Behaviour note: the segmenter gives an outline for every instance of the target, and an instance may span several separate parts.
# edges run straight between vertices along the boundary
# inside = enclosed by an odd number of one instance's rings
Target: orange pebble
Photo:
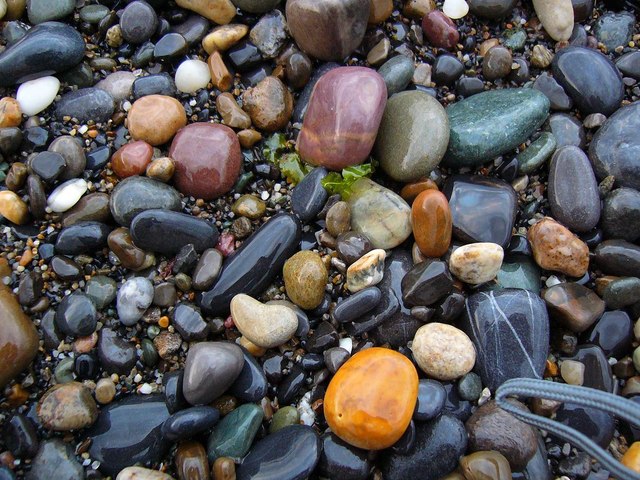
[[[425,190],[419,194],[413,202],[412,209],[411,218],[415,240],[421,252],[428,257],[440,257],[446,253],[451,242],[452,230],[452,217],[447,198],[440,192],[436,190]]]
[[[328,386],[324,400],[324,411],[326,420],[334,434],[349,444],[363,449],[378,450],[390,447],[403,435],[411,420],[416,402],[418,390],[418,375],[413,363],[400,353],[387,349],[376,347],[357,352],[338,370]]]
[[[163,316],[159,319],[158,324],[161,328],[167,328],[169,325],[169,317],[165,316]]]
[[[640,442],[634,442],[628,449],[623,456],[621,460],[621,463],[630,469],[640,473]]]
[[[435,182],[429,179],[421,179],[414,182],[405,185],[400,191],[400,195],[407,203],[411,204],[420,193],[426,190],[438,190],[438,187]]]

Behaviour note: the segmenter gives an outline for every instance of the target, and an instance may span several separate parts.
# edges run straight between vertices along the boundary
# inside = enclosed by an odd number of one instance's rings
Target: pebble
[[[329,432],[321,436],[322,447],[322,451],[318,465],[318,470],[320,474],[329,478],[332,476],[354,480],[367,480],[373,463],[369,460],[367,451],[355,448],[343,441],[333,434]]]
[[[149,267],[155,261],[155,257],[151,254],[146,252],[135,245],[128,229],[124,228],[117,228],[111,232],[107,238],[107,243],[111,252],[116,256],[123,267],[136,271],[142,270]]]
[[[31,116],[35,115],[43,111],[51,105],[55,99],[60,87],[60,82],[56,77],[46,76],[38,79],[25,82],[19,86],[16,96],[16,99],[19,104],[21,110],[24,115]],[[19,125],[3,125],[3,127],[17,126]]]
[[[254,126],[259,129],[269,132],[273,132],[285,128],[291,117],[293,109],[293,97],[287,88],[281,80],[274,76],[267,76],[254,86],[246,90],[243,95],[243,108],[249,115]]]
[[[111,214],[116,222],[121,225],[126,227],[130,226],[131,222],[138,214],[147,210],[158,209],[177,211],[181,210],[181,202],[180,197],[177,191],[171,187],[155,180],[149,178],[136,176],[127,178],[117,184],[109,199],[109,206]]]
[[[389,97],[401,91],[405,90],[417,70],[410,58],[404,55],[398,55],[386,61],[378,70],[378,72],[384,80],[387,88],[387,93]]]
[[[3,97],[0,101],[0,128],[18,127],[22,121],[22,114],[21,107],[18,95],[24,100],[25,97],[24,92],[20,92],[21,85],[16,95],[16,99],[9,97]],[[26,108],[30,108],[28,104]]]
[[[184,128],[177,134],[172,143],[168,155],[175,161],[175,169],[174,180],[177,188],[181,193],[206,200],[210,200],[226,193],[233,187],[240,172],[242,157],[239,143],[236,135],[230,128],[219,124],[193,123]]]
[[[237,328],[249,341],[263,348],[271,348],[279,346],[288,341],[296,332],[298,325],[298,318],[293,310],[283,305],[265,305],[245,294],[238,294],[233,297],[230,307],[232,317]]]
[[[572,99],[581,112],[586,114],[595,113],[601,113],[605,115],[612,115],[620,106],[624,91],[621,75],[609,58],[595,50],[583,47],[570,46],[559,51],[555,56],[552,63],[552,69],[554,77]]]
[[[243,367],[244,361],[242,350],[236,344],[221,342],[202,342],[191,346],[187,355],[183,384],[183,393],[186,400],[192,405],[198,405],[211,403],[225,392],[239,375]]]
[[[449,261],[449,266],[451,273],[461,280],[472,285],[476,285],[487,282],[495,278],[501,266],[504,255],[503,249],[499,245],[492,243],[473,243],[455,249],[451,254]]]
[[[319,167],[314,169],[308,174],[304,178],[293,190],[291,194],[291,207],[293,212],[299,217],[301,221],[307,223],[314,219],[320,212],[327,201],[328,195],[326,189],[322,186],[321,180],[329,173],[325,168]]]
[[[78,292],[72,294],[63,298],[56,311],[55,323],[61,333],[74,336],[86,336],[91,334],[96,330],[97,318],[97,312],[94,304],[88,295]]]
[[[443,13],[452,19],[460,19],[467,15],[469,11],[469,7],[468,3],[464,0],[445,0],[443,7]]]
[[[383,78],[376,71],[362,67],[338,67],[322,75],[313,90],[300,134],[297,141],[297,147],[303,160],[314,165],[325,167],[332,170],[340,170],[346,167],[362,163],[368,156],[372,150],[385,107],[387,94]],[[353,95],[357,91],[366,91],[368,95]],[[346,96],[350,102],[341,101]]]
[[[514,471],[521,471],[535,454],[537,449],[537,440],[534,428],[524,423],[498,407],[495,401],[489,401],[478,409],[465,424],[469,438],[469,448],[472,452],[483,451],[497,451],[505,457]],[[522,404],[514,400],[508,400],[523,410],[527,408]]]
[[[315,308],[323,302],[325,286],[328,279],[328,273],[320,256],[316,253],[309,251],[300,251],[286,261],[283,268],[283,276],[287,295],[293,303],[304,309],[310,310]]]
[[[29,218],[29,211],[28,207],[20,197],[15,193],[8,190],[0,191],[0,215],[13,223],[20,225],[25,224]]]
[[[0,56],[0,86],[9,86],[43,76],[66,71],[80,63],[84,56],[85,44],[81,34],[71,26],[57,22],[48,22],[44,24],[36,25],[27,32],[24,37],[4,50]]]
[[[447,381],[456,379],[466,374],[473,368],[476,358],[475,348],[465,333],[453,326],[440,323],[430,323],[423,326],[416,332],[411,348],[415,360],[420,368],[431,377],[441,380]]]
[[[408,204],[398,195],[392,191],[364,177],[357,180],[351,187],[351,194],[348,200],[351,210],[351,224],[354,231],[367,237],[375,248],[390,249],[399,245],[407,239],[411,233],[411,210]]]
[[[366,288],[377,285],[383,279],[384,273],[384,263],[386,256],[385,250],[380,249],[374,249],[366,254],[348,267],[347,272],[346,287],[350,292],[355,293]]]
[[[243,457],[248,451],[258,431],[261,426],[264,415],[262,408],[255,404],[246,403],[240,406],[227,415],[219,422],[209,438],[207,444],[207,454],[210,462],[216,461],[221,458],[230,457],[236,458]]]
[[[640,79],[640,52],[636,51],[632,51],[624,54],[618,58],[615,62],[616,67],[620,70],[623,75],[629,77],[633,78],[637,80]]]
[[[89,389],[78,382],[71,382],[60,385],[56,385],[48,390],[39,401],[36,408],[38,418],[43,427],[49,430],[60,431],[68,431],[81,429],[92,425],[98,417],[97,407]]]
[[[311,0],[295,0],[286,2],[286,17],[289,30],[297,45],[305,52],[311,56],[324,61],[338,61],[343,59],[354,51],[361,43],[365,33],[370,12],[370,0],[348,0],[339,4],[332,0],[323,0],[319,2]]]
[[[477,354],[476,368],[482,379],[482,383],[494,391],[507,380],[514,378],[542,378],[547,357],[549,341],[549,319],[543,300],[537,295],[526,290],[512,288],[493,292],[482,292],[474,294],[467,299],[460,326],[470,337],[475,347]]]
[[[109,93],[116,103],[116,105],[128,99],[132,91],[132,86],[137,77],[133,73],[120,71],[109,74],[107,77],[96,84],[96,88],[104,90]]]
[[[437,57],[433,65],[432,76],[432,80],[438,85],[452,86],[461,76],[464,72],[464,66],[457,58],[452,55],[445,54]]]
[[[210,478],[210,469],[205,449],[202,444],[196,441],[186,441],[179,444],[176,451],[175,462],[179,478],[188,478],[188,476],[196,476],[196,478]]]
[[[61,19],[67,16],[73,12],[75,5],[72,0],[52,0],[48,1],[44,0],[29,0],[27,3],[27,14],[30,22],[34,25],[53,20]]]
[[[182,128],[186,126],[187,120],[184,108],[180,102],[174,98],[164,95],[147,95],[136,100],[132,105],[127,116],[127,126],[133,140],[142,140],[153,146],[165,144]]]
[[[518,173],[523,174],[530,174],[534,172],[549,159],[556,149],[557,145],[556,137],[552,133],[546,132],[542,132],[539,137],[535,140],[522,152],[517,155],[518,169]]]
[[[137,77],[134,81],[131,87],[131,93],[135,100],[148,95],[158,95],[172,97],[178,92],[173,78],[168,73],[160,73],[158,74],[153,74],[142,77]]]
[[[589,250],[587,245],[565,227],[549,217],[542,220],[529,229],[528,236],[536,263],[545,270],[557,271],[573,277],[581,277],[587,272],[589,264]]]
[[[605,309],[605,303],[596,293],[584,286],[576,283],[564,283],[553,286],[546,290],[543,296],[548,309],[554,319],[570,330],[579,333],[586,331],[591,325],[601,317]]]
[[[48,152],[41,152],[37,154],[31,159],[30,164],[31,169],[36,174],[44,181],[48,183],[53,183],[60,175],[64,170],[66,166],[65,159],[60,153]]]
[[[351,228],[351,212],[349,204],[344,201],[338,201],[329,208],[325,217],[326,228],[330,235],[337,237],[342,234],[348,232]]]
[[[102,378],[97,382],[96,387],[94,394],[97,402],[103,405],[111,403],[115,397],[116,393],[116,389],[115,385],[111,379],[107,378]]]
[[[220,413],[217,409],[207,406],[199,406],[184,409],[171,415],[163,424],[161,428],[162,434],[166,440],[174,442],[187,439],[200,433],[208,431],[217,423],[220,418]]]
[[[114,173],[121,179],[142,174],[146,171],[147,166],[151,161],[153,153],[153,147],[144,141],[138,140],[127,144],[123,146],[115,152],[111,159],[111,167]]]
[[[28,480],[38,480],[42,478],[55,478],[61,480],[76,480],[83,477],[85,474],[83,467],[76,459],[73,447],[59,439],[54,438],[42,442],[37,454],[31,463],[31,468],[25,477]]]
[[[102,328],[99,333],[98,348],[98,354],[101,366],[108,373],[115,373],[124,375],[128,375],[135,364],[137,358],[135,345],[119,337],[116,332],[108,328]]]
[[[203,88],[205,88],[210,81],[211,77],[208,64],[200,60],[186,60],[178,66],[175,75],[175,83],[176,87],[180,92],[187,93],[194,93]]]
[[[174,477],[156,470],[154,470],[142,467],[127,467],[120,471],[117,476],[115,480],[174,480]]]
[[[470,167],[480,165],[495,157],[510,151],[528,139],[542,124],[547,118],[550,104],[545,95],[534,89],[504,89],[484,92],[450,105],[446,110],[451,128],[450,140],[443,164],[449,167]]]
[[[123,325],[130,326],[135,325],[142,317],[153,301],[153,286],[150,281],[142,277],[135,277],[126,281],[118,290],[116,303],[119,320]]]
[[[434,259],[421,262],[415,265],[404,277],[401,284],[403,302],[408,307],[429,306],[437,302],[452,292],[454,282],[448,267],[446,263]]]
[[[30,365],[38,350],[38,336],[34,325],[23,312],[18,302],[7,287],[0,285],[0,306],[3,314],[0,318],[0,350],[5,351],[4,361],[0,363],[0,387],[4,387],[19,374]]]
[[[146,176],[150,178],[167,184],[171,179],[175,171],[175,165],[173,160],[169,157],[160,157],[153,160],[147,165],[146,172]]]
[[[436,168],[444,156],[449,140],[449,122],[444,109],[436,99],[422,91],[409,91],[398,93],[390,98],[385,107],[373,153],[374,157],[379,161],[382,168],[390,177],[397,181],[408,182],[427,176]]]
[[[380,301],[382,296],[380,290],[376,287],[368,287],[344,299],[337,304],[332,314],[333,318],[339,323],[345,323],[357,320],[360,316],[376,307]]]
[[[495,19],[502,18],[510,14],[517,2],[516,0],[501,0],[497,1],[493,0],[467,0],[472,13],[480,17]]]
[[[245,361],[242,370],[232,385],[229,390],[229,394],[242,401],[249,402],[258,402],[266,396],[268,385],[266,377],[262,367],[248,350],[242,347],[243,356]]]
[[[87,122],[92,119],[95,122],[105,122],[110,119],[114,112],[114,101],[110,94],[103,90],[96,88],[84,88],[64,94],[60,100],[56,103],[55,115],[60,121],[65,117],[75,118],[81,122]]]
[[[628,449],[620,460],[622,464],[636,472],[640,472],[640,442],[634,442]]]
[[[546,31],[550,37],[559,42],[569,40],[573,30],[574,18],[573,6],[571,0],[533,0],[533,5],[536,13]]]
[[[622,11],[618,13],[612,12],[607,12],[598,18],[594,28],[594,34],[600,43],[604,44],[608,51],[612,51],[621,46],[625,47],[632,39],[635,21],[635,16],[629,12]]]
[[[465,456],[460,459],[460,467],[465,478],[476,478],[485,475],[496,480],[508,480],[512,478],[512,472],[508,460],[500,453],[496,451],[486,451],[482,452],[476,452],[469,455]]]
[[[631,306],[637,302],[638,295],[640,292],[640,280],[636,277],[630,277],[626,278],[619,278],[614,280],[607,284],[602,293],[602,297],[608,308],[615,309]]]
[[[623,311],[609,311],[604,313],[588,332],[585,336],[587,343],[600,347],[604,354],[608,357],[621,358],[631,348],[631,344],[634,337],[633,332],[633,324],[628,314]]]
[[[345,261],[348,266],[359,259],[365,254],[372,250],[372,246],[369,240],[366,236],[353,232],[348,232],[341,235],[337,238],[336,250],[341,260]]]
[[[57,254],[72,255],[77,255],[83,253],[93,252],[102,248],[107,245],[107,238],[111,230],[111,227],[103,223],[91,221],[82,221],[74,224],[68,227],[63,228],[59,234],[55,244],[55,250]]]
[[[239,107],[234,98],[230,93],[223,93],[216,98],[216,107],[221,116],[225,125],[234,128],[249,128],[251,125],[251,117]]]
[[[86,167],[87,162],[83,145],[78,139],[68,135],[63,135],[56,138],[49,146],[48,151],[60,154],[64,157],[66,167],[59,177],[60,180],[71,180],[82,175]]]
[[[239,42],[249,31],[249,26],[242,24],[230,24],[226,25],[221,25],[216,27],[202,39],[202,47],[209,55],[216,51],[225,51]]]
[[[445,254],[448,249],[451,242],[452,228],[452,217],[448,202],[445,196],[440,192],[436,190],[426,190],[418,194],[413,202],[412,207],[411,220],[413,232],[416,242],[422,254],[428,257],[439,257]]]
[[[180,7],[190,10],[212,21],[217,24],[222,25],[228,24],[232,20],[236,14],[236,9],[233,3],[229,0],[176,0],[176,4]]]
[[[483,62],[483,75],[486,80],[492,81],[506,77],[510,74],[513,61],[511,51],[507,48],[499,45],[491,48],[484,57]]]
[[[185,341],[205,340],[209,332],[209,326],[202,317],[199,310],[195,306],[185,303],[179,303],[173,312],[173,325],[178,332]],[[171,306],[176,302],[174,301]]]
[[[287,23],[283,14],[277,9],[263,15],[257,23],[252,28],[249,35],[251,42],[256,45],[262,54],[263,58],[271,59],[276,57],[283,48],[288,37],[287,32]]]
[[[460,39],[460,35],[454,22],[442,12],[440,10],[434,9],[425,14],[422,20],[422,29],[429,43],[436,47],[448,50],[454,50]]]
[[[585,364],[571,360],[564,360],[560,366],[560,372],[563,379],[567,384],[572,385],[582,385],[584,381]]]
[[[222,266],[223,256],[218,250],[211,248],[204,251],[200,257],[192,275],[192,285],[195,290],[205,290],[211,287],[219,275]]]
[[[336,373],[330,382],[324,398],[324,414],[332,432],[350,445],[371,450],[381,450],[394,444],[403,434],[411,419],[418,391],[418,377],[414,365],[403,356],[395,351],[374,347],[362,351],[352,356]]]

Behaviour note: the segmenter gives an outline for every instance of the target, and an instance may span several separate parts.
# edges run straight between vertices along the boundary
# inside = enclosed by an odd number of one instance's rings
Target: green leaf
[[[279,167],[282,173],[290,184],[297,184],[310,172],[311,168],[302,162],[298,154],[294,153],[289,153],[281,156],[278,161]]]
[[[322,185],[327,191],[331,195],[337,194],[341,194],[341,191],[344,185],[344,180],[340,174],[336,172],[331,172],[320,181]]]
[[[342,175],[336,172],[329,173],[321,182],[322,185],[330,195],[339,194],[343,200],[347,200],[351,193],[351,187],[358,179],[370,176],[373,172],[374,169],[372,164],[362,164],[357,166],[348,167],[342,170]]]
[[[347,181],[352,183],[356,180],[362,177],[369,176],[373,173],[373,169],[371,164],[363,164],[359,165],[353,166],[343,169],[342,174],[343,178]]]

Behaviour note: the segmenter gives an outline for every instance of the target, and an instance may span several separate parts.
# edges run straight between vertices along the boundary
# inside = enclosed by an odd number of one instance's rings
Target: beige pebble
[[[0,215],[4,217],[8,220],[16,224],[21,225],[25,223],[28,219],[28,207],[17,194],[8,190],[0,191]]]
[[[384,263],[386,256],[385,250],[379,249],[375,249],[366,254],[348,267],[347,272],[347,279],[346,286],[348,290],[354,293],[368,287],[376,285],[383,279],[384,271]]]
[[[216,107],[222,118],[224,124],[232,128],[248,129],[251,125],[251,119],[248,114],[241,109],[236,102],[235,98],[229,93],[221,93],[216,99]]]
[[[581,277],[587,272],[589,264],[589,251],[588,246],[568,229],[551,218],[544,218],[528,230],[528,237],[536,263],[545,270],[557,271],[573,277]]]
[[[63,432],[85,428],[93,424],[98,416],[97,407],[89,389],[79,382],[70,382],[53,386],[42,397],[36,406],[36,413],[43,427],[51,430]]]
[[[585,366],[583,363],[577,361],[571,360],[566,360],[561,363],[560,368],[560,372],[563,379],[567,384],[580,386],[583,385],[584,380]]]
[[[238,139],[242,148],[247,148],[245,149],[251,148],[258,142],[262,139],[262,135],[255,130],[251,129],[245,129],[237,132]]]
[[[116,480],[174,480],[174,477],[159,471],[141,467],[133,466],[124,469],[117,475]]]
[[[181,7],[194,12],[220,25],[228,24],[236,15],[236,8],[230,0],[176,0],[176,4]]]
[[[206,35],[202,41],[202,47],[208,54],[212,54],[215,51],[225,51],[239,42],[249,31],[249,26],[242,24],[229,24],[214,28],[210,33]]]
[[[116,392],[116,388],[114,382],[109,378],[102,378],[97,382],[95,391],[94,393],[97,401],[101,404],[108,404],[112,402],[115,397]]]
[[[551,38],[557,41],[565,41],[570,39],[573,30],[574,22],[574,16],[572,0],[532,0],[535,11],[545,30]]]
[[[152,178],[161,182],[166,183],[171,179],[175,171],[175,164],[173,160],[169,157],[161,157],[156,159],[149,163],[146,169],[146,176]]]
[[[273,348],[285,344],[295,333],[298,326],[297,314],[290,308],[283,305],[266,305],[245,294],[238,294],[231,299],[230,310],[235,324],[239,331],[251,342],[258,346],[265,348]]]
[[[419,328],[414,337],[411,348],[415,360],[420,368],[429,376],[442,381],[449,381],[459,378],[472,370],[476,359],[475,347],[467,335],[462,331],[450,325],[439,323],[429,323]]]
[[[465,245],[453,251],[450,257],[449,266],[452,273],[459,279],[466,283],[474,285],[482,284],[495,278],[502,264],[504,252],[501,246],[494,243],[484,242]]]

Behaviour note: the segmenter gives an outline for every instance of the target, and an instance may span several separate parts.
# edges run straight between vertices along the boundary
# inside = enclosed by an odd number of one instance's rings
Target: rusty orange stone
[[[630,469],[636,472],[640,472],[640,442],[634,442],[625,453],[621,459],[621,463]]]
[[[411,420],[416,402],[418,390],[418,375],[413,363],[400,353],[384,348],[374,347],[356,353],[338,370],[328,386],[324,400],[324,412],[326,420],[333,433],[349,444],[363,449],[378,450],[390,447],[403,435]]]
[[[411,204],[420,193],[426,190],[439,190],[437,184],[432,180],[423,178],[413,182],[405,185],[400,191],[400,195],[407,203]]]
[[[444,194],[436,190],[424,190],[417,196],[412,205],[412,212],[411,217],[414,236],[416,243],[424,256],[428,257],[440,257],[446,253],[451,242],[452,230],[452,217],[448,201]]]
[[[144,174],[148,165],[151,161],[153,154],[153,147],[144,141],[139,140],[127,144],[123,146],[115,152],[111,159],[111,167],[115,174],[120,178],[126,178],[132,176]]]

